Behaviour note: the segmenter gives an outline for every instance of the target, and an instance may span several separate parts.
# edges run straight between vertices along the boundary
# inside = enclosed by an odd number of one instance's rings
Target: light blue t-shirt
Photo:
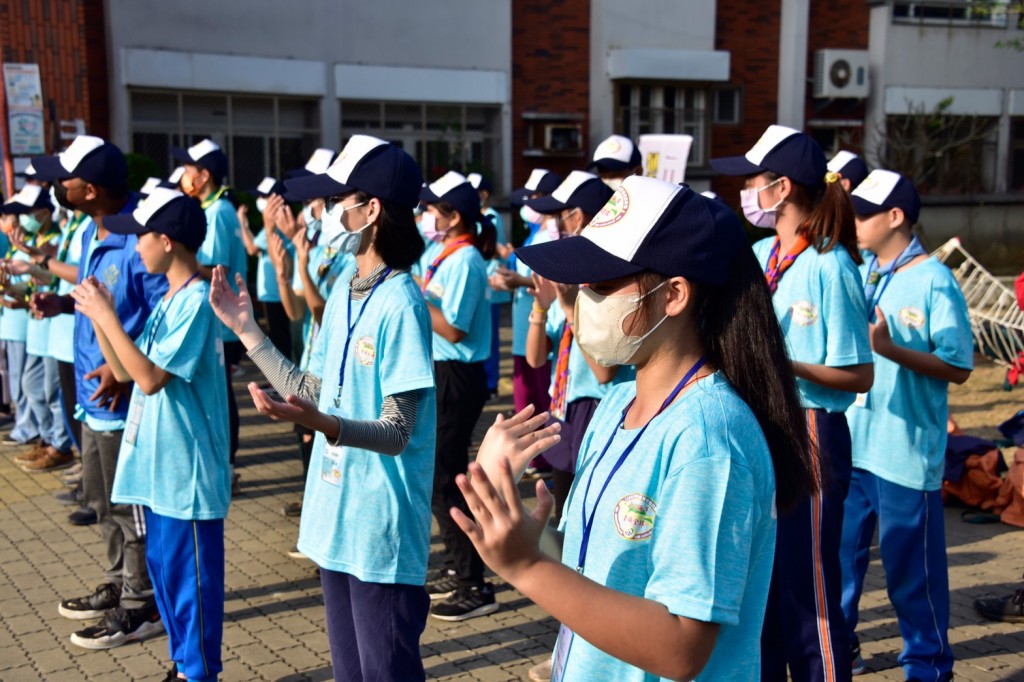
[[[756,417],[719,372],[696,383],[651,423],[628,458],[610,482],[596,509],[598,494],[622,452],[638,431],[617,429],[623,409],[635,395],[635,382],[615,386],[600,404],[582,442],[576,476],[561,522],[565,532],[562,563],[576,569],[583,532],[582,513],[595,514],[583,574],[603,586],[661,603],[674,615],[721,624],[712,655],[698,680],[759,680],[760,638],[772,569],[775,540],[775,479],[770,455]],[[613,680],[617,682],[652,681],[659,678],[612,657],[575,635],[569,648],[563,680],[570,682]],[[603,459],[598,457],[614,432],[614,441]],[[593,484],[585,501],[586,491],[593,472]],[[565,645],[565,640],[556,643],[556,652]]]
[[[948,383],[915,372],[875,353],[874,384],[865,398],[861,397],[847,412],[853,448],[853,466],[866,470],[886,480],[915,490],[930,491],[940,490],[944,473],[948,410]],[[895,273],[877,303],[885,315],[894,342],[903,347],[932,354],[948,364],[963,369],[973,369],[973,340],[965,299],[951,271],[933,257]],[[869,265],[861,266],[862,276],[867,277]]]
[[[866,308],[860,273],[845,248],[838,246],[823,254],[810,247],[803,251],[779,281],[773,304],[785,338],[790,360],[833,367],[840,367],[871,363],[872,355],[868,333]],[[844,412],[856,398],[854,393],[828,388],[798,377],[797,384],[803,408],[822,408],[829,412]],[[758,241],[753,248],[763,269],[767,264],[774,237]]]
[[[430,265],[443,249],[443,244],[430,240],[424,238],[424,250],[418,261],[410,269],[411,274],[422,280]]]
[[[51,356],[61,362],[72,363],[74,359],[74,334],[75,316],[71,314],[61,314],[50,319],[48,351]],[[91,224],[92,219],[87,216],[70,232],[71,222],[66,223],[63,231],[60,245],[58,251],[58,255],[64,255],[63,263],[78,266],[82,259],[83,243],[83,236]],[[68,295],[75,288],[75,284],[58,278],[56,293],[60,295]]]
[[[160,303],[150,316],[136,344],[156,365],[172,375],[167,384],[153,395],[145,396],[138,386],[134,386],[117,464],[111,498],[114,503],[142,505],[163,516],[183,520],[223,519],[227,514],[231,497],[230,448],[223,346],[216,318],[208,301],[209,283],[199,280]]]
[[[495,209],[488,207],[482,211],[484,215],[490,217],[495,227],[497,235],[497,244],[504,244],[508,241],[505,233],[504,226],[501,216]],[[496,273],[500,267],[507,267],[508,262],[496,254],[493,258],[487,261],[486,260],[488,277]],[[492,290],[491,291],[491,304],[496,305],[508,303],[512,300],[511,292]]]
[[[51,357],[49,347],[50,330],[52,318],[37,319],[32,315],[28,313],[26,328],[26,353],[38,357],[46,358]],[[34,234],[29,242],[35,246],[40,246],[44,243],[60,245],[61,233],[55,229],[54,232],[42,237]],[[47,291],[50,287],[44,286],[37,286],[37,291]],[[52,225],[56,229],[56,224]]]
[[[323,320],[324,333],[318,335],[308,372],[322,378],[319,409],[346,419],[378,420],[384,397],[410,391],[418,391],[418,412],[408,445],[400,455],[391,456],[352,447],[328,448],[322,432],[315,435],[306,485],[298,548],[318,565],[329,570],[344,572],[366,582],[423,585],[429,549],[436,422],[436,408],[431,346],[431,321],[424,300],[411,276],[400,272],[382,283],[369,299],[351,302],[354,319],[365,304],[366,308],[352,332],[340,405],[336,407],[342,358],[348,327],[349,279],[340,280],[328,299]]]
[[[490,355],[491,335],[491,317],[489,298],[490,288],[487,282],[486,265],[478,250],[471,245],[454,252],[442,262],[428,284],[425,293],[426,300],[439,308],[449,324],[467,335],[461,341],[454,344],[437,334],[433,333],[433,353],[435,361],[456,361],[468,363],[485,361]]]
[[[0,308],[0,341],[25,343],[27,339],[27,331],[29,315],[27,309],[20,309]],[[30,257],[21,250],[17,250],[12,254],[8,249],[8,257],[12,260],[30,261]],[[10,284],[19,284],[30,281],[30,275],[10,276]]]
[[[566,401],[566,406],[577,400],[588,398],[602,400],[613,386],[629,381],[635,380],[635,366],[619,366],[613,379],[605,384],[599,384],[574,335],[570,345]],[[557,357],[566,317],[557,299],[549,309],[546,330],[552,342],[552,381],[551,386],[552,396],[556,379]]]
[[[254,243],[260,250],[257,261],[257,300],[264,302],[282,302],[276,271],[268,252],[268,241],[266,229],[262,229],[254,238]],[[287,253],[294,258],[295,248],[291,240],[278,230],[278,234],[283,242]]]
[[[227,280],[231,287],[235,290],[235,273],[239,273],[246,279],[248,262],[241,234],[241,227],[235,210],[230,201],[222,197],[203,208],[208,222],[206,236],[197,253],[197,259],[200,264],[209,267],[223,265],[227,271]],[[218,320],[219,328],[225,341],[237,341],[238,337]]]
[[[512,355],[526,357],[526,341],[529,329],[528,320],[535,298],[527,292],[527,287],[518,287],[514,290],[512,310],[512,330],[513,334],[512,347]],[[524,241],[523,246],[527,246],[544,243],[551,240],[548,231],[539,225]],[[521,259],[515,258],[515,272],[521,276],[528,278],[532,275],[532,270]]]

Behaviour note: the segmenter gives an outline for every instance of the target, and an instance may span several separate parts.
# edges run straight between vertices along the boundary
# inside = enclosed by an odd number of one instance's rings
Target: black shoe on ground
[[[455,576],[455,572],[449,569],[441,568],[428,571],[425,588],[431,601],[450,598],[458,588],[459,584]]]
[[[82,503],[80,487],[70,489],[56,493],[54,496],[59,503],[66,506],[79,505]]]
[[[168,671],[162,682],[175,682],[179,679],[178,674],[178,670],[175,662]]]
[[[447,621],[461,621],[495,612],[499,608],[496,602],[493,587],[486,583],[479,586],[458,588],[452,595],[443,601],[439,601],[431,605],[430,616]]]
[[[81,507],[68,515],[68,520],[72,525],[81,526],[87,526],[96,524],[98,520],[96,512],[92,509],[88,507]]]
[[[989,620],[1003,622],[1024,623],[1024,588],[1015,591],[1013,595],[1001,598],[978,599],[974,601],[974,608],[980,615]]]
[[[164,629],[158,610],[155,605],[137,609],[125,609],[118,607],[107,612],[99,623],[74,633],[70,636],[70,641],[77,646],[88,649],[98,650],[114,648],[133,641],[140,641],[162,633]]]
[[[61,616],[74,620],[90,620],[103,617],[107,611],[119,606],[121,590],[110,583],[103,583],[96,588],[92,594],[82,597],[65,600],[60,603],[58,609]]]

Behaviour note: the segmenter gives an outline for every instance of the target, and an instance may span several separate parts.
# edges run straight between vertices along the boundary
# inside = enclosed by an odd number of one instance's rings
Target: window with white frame
[[[707,151],[709,147],[709,127],[712,118],[721,123],[733,123],[739,121],[738,90],[716,90],[701,86],[694,87],[677,84],[660,84],[620,82],[617,86],[616,129],[635,140],[644,134],[688,134],[694,138],[688,165],[692,167],[703,167],[707,165]]]
[[[894,23],[926,25],[967,26],[987,26],[1001,28],[1007,27],[1009,0],[895,0],[892,4],[892,19]]]
[[[401,147],[418,161],[427,180],[434,180],[453,168],[463,173],[478,172],[488,178],[494,187],[503,187],[501,176],[502,162],[501,109],[498,105],[443,104],[341,100],[341,134],[343,141],[355,134],[369,134],[385,139]]]
[[[170,153],[171,146],[188,146],[208,137],[222,146],[230,162],[228,179],[234,187],[244,190],[254,187],[267,175],[280,178],[289,170],[302,167],[314,149],[321,145],[319,100],[273,96],[145,90],[133,90],[131,94],[131,135],[133,151],[150,157],[169,173],[176,164]]]

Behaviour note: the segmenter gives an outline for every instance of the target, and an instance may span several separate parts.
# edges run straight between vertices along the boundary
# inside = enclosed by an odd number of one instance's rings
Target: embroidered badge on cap
[[[652,535],[655,522],[657,506],[656,502],[642,493],[634,493],[622,497],[615,506],[613,513],[616,532],[623,538],[630,541],[639,541],[649,539]]]
[[[630,205],[630,197],[628,192],[624,187],[620,186],[605,205],[588,225],[587,229],[595,229],[608,227],[620,221],[625,217]]]

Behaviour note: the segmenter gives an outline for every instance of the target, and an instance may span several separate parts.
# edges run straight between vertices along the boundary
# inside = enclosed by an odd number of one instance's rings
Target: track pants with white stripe
[[[819,494],[800,503],[797,508],[779,517],[774,565],[762,636],[762,680],[769,682],[786,682],[788,670],[793,682],[847,682],[852,679],[849,638],[841,604],[841,575],[839,552],[843,523],[844,501],[850,481],[851,465],[851,441],[845,414],[814,409],[806,411],[813,458],[821,485]]]
[[[858,608],[876,524],[879,528],[880,551],[890,600],[896,611],[904,646],[898,660],[907,678],[939,682],[948,678],[953,669],[954,657],[948,641],[949,611],[949,589],[941,491],[920,491],[889,482],[865,470],[854,469],[846,502],[841,553],[843,580],[842,602],[851,642],[856,642],[854,631],[858,622]]]
[[[221,650],[224,612],[225,584],[224,520],[180,520],[157,514],[146,507],[145,512],[148,530],[147,561],[158,608],[167,634],[170,658],[190,682],[215,681],[222,670]]]

